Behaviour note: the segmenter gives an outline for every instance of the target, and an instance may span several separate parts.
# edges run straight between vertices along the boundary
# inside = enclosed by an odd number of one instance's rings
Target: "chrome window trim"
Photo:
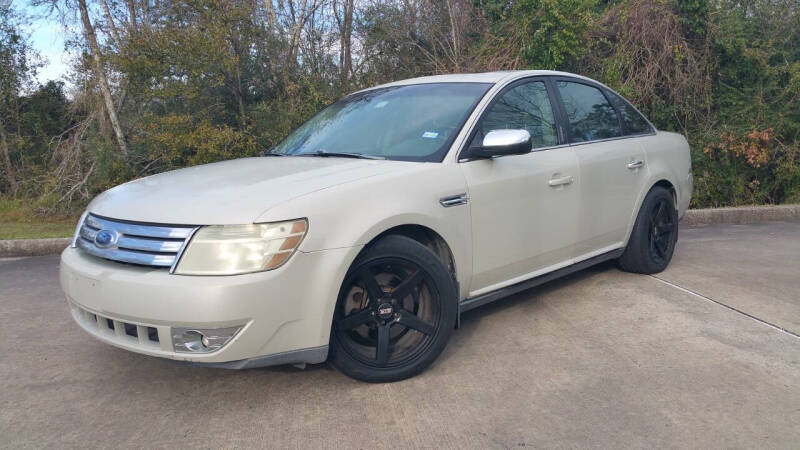
[[[566,76],[555,76],[550,79],[553,85],[557,99],[558,107],[560,110],[562,125],[564,129],[567,140],[570,144],[597,142],[627,137],[621,116],[618,110],[612,103],[606,92],[608,88],[601,84],[592,80],[583,80],[578,78]],[[558,85],[559,82],[577,84],[587,86],[596,89],[605,100],[614,112],[619,128],[619,135],[608,138],[600,139],[594,139],[586,141],[571,142],[573,137],[572,131],[572,124],[564,107],[565,103]]]
[[[592,143],[624,138],[654,135],[657,133],[657,129],[648,118],[623,96],[609,87],[595,80],[585,79],[567,75],[558,75],[556,76],[551,76],[550,80],[554,83],[561,81],[577,83],[593,87],[599,89],[617,115],[622,135],[610,138],[586,141],[576,142],[570,144],[577,144]],[[635,110],[645,121],[649,125],[650,131],[646,133],[625,134],[625,127],[622,121],[622,118],[617,107],[613,105],[607,93],[612,93],[621,99]],[[563,101],[560,95],[560,91],[556,90],[558,96],[559,108],[561,108]],[[561,119],[566,122],[566,128],[570,127],[566,116]],[[567,140],[572,136],[568,133]]]
[[[625,135],[617,137],[585,141],[570,143],[569,146],[578,146],[597,143],[607,142],[611,141],[644,137],[656,135],[655,131],[650,133],[637,134],[629,135]]]
[[[559,145],[544,147],[536,148],[527,153],[515,155],[509,155],[497,156],[493,158],[462,158],[458,160],[458,163],[463,163],[473,161],[483,161],[481,160],[500,158],[512,156],[521,156],[526,155],[530,153],[534,153],[539,152],[564,148],[570,147],[570,144],[559,144]]]
[[[612,92],[636,110],[650,126],[650,131],[646,133],[631,134],[580,142],[569,142],[569,136],[563,136],[566,142],[557,145],[532,149],[530,153],[605,142],[625,139],[655,136],[658,131],[644,115],[624,97],[601,83],[591,80],[559,75],[535,75],[512,79],[500,86],[479,112],[476,108],[477,118],[471,125],[465,140],[457,151],[457,163],[463,163],[484,160],[484,158],[462,158],[461,156],[466,150],[473,132],[482,119],[484,114],[498,96],[505,92],[507,88],[517,83],[537,81],[547,82],[549,80],[556,81],[560,79],[577,82],[597,88],[605,95],[604,89]],[[556,111],[561,105],[551,105],[558,125],[559,133],[561,133],[564,124],[559,123],[563,120]],[[501,157],[521,155],[506,155]],[[560,103],[560,98],[556,99]],[[612,104],[612,108],[616,109]]]
[[[616,137],[597,140],[585,141],[567,144],[563,144],[554,146],[538,148],[532,150],[528,153],[532,153],[551,150],[569,147],[573,147],[592,144],[626,139],[646,137],[651,136],[655,136],[657,132],[653,131],[652,132],[632,135],[628,135]],[[485,158],[463,158],[458,160],[458,163],[463,163],[473,161],[479,161],[487,159]],[[520,155],[507,155],[503,156],[498,156],[498,158],[513,156],[522,156]]]
[[[558,114],[550,92],[547,81],[550,75],[544,75],[536,74],[497,82],[484,96],[487,100],[483,105],[477,104],[472,113],[476,117],[474,122],[470,124],[464,140],[459,145],[456,152],[456,162],[459,163],[485,159],[483,158],[476,158],[462,157],[466,152],[477,128],[490,108],[499,97],[510,89],[516,86],[531,82],[543,82],[547,88],[548,100],[551,105],[551,109],[558,128],[560,128],[559,124]],[[552,146],[535,148],[530,152],[548,150],[568,146],[566,142]],[[461,133],[468,125],[469,119],[462,126]],[[560,141],[560,129],[557,133],[558,138]],[[494,93],[490,93],[495,87],[497,88]],[[508,156],[520,156],[518,155],[505,155]]]
[[[602,87],[609,92],[615,95],[632,108],[642,117],[649,126],[651,132],[647,133],[640,133],[627,135],[626,136],[656,134],[657,129],[647,117],[635,106],[623,96],[614,90],[606,86],[601,84]],[[612,102],[612,107],[616,108]],[[623,129],[625,128],[623,123]]]

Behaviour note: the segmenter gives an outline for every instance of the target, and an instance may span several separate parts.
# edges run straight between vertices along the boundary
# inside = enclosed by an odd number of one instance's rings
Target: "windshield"
[[[270,152],[291,155],[318,155],[344,153],[399,160],[418,161],[441,161],[468,116],[490,85],[482,83],[435,83],[382,88],[354,94],[344,98],[325,108],[297,129]]]

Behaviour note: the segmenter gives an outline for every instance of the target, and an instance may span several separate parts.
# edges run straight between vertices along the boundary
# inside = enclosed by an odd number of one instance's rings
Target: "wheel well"
[[[666,188],[672,195],[674,203],[677,209],[678,200],[677,197],[677,193],[672,183],[665,179],[663,179],[656,182],[653,186],[653,187],[660,186]]]
[[[370,241],[364,248],[367,248],[384,237],[390,235],[399,235],[407,237],[420,243],[430,249],[442,262],[451,274],[454,280],[457,280],[456,275],[456,268],[454,258],[451,249],[444,239],[435,231],[425,226],[413,224],[395,226],[381,233]]]

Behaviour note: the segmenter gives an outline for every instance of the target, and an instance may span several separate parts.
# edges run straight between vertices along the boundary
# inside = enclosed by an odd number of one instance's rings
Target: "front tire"
[[[452,276],[434,253],[418,242],[404,236],[392,235],[382,239],[359,256],[348,271],[338,296],[332,327],[330,360],[335,367],[350,377],[367,382],[391,382],[411,377],[423,371],[443,350],[454,328],[457,312],[457,294]]]
[[[650,274],[661,272],[666,268],[671,260],[678,237],[678,215],[672,194],[665,188],[660,186],[655,186],[648,193],[641,206],[628,243],[623,254],[619,259],[619,265],[622,270],[635,273]]]

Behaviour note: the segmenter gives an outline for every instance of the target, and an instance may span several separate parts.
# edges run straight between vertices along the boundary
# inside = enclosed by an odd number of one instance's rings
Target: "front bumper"
[[[60,281],[75,320],[85,330],[102,341],[134,352],[177,360],[223,367],[240,368],[277,364],[322,362],[326,359],[333,310],[340,285],[350,262],[360,249],[354,247],[307,253],[298,252],[282,267],[272,271],[244,275],[211,277],[170,275],[167,270],[127,265],[101,259],[69,247],[61,254]],[[221,328],[242,325],[241,329],[222,349],[209,353],[186,353],[173,351],[171,328]],[[138,331],[128,334],[124,330],[134,328]]]

